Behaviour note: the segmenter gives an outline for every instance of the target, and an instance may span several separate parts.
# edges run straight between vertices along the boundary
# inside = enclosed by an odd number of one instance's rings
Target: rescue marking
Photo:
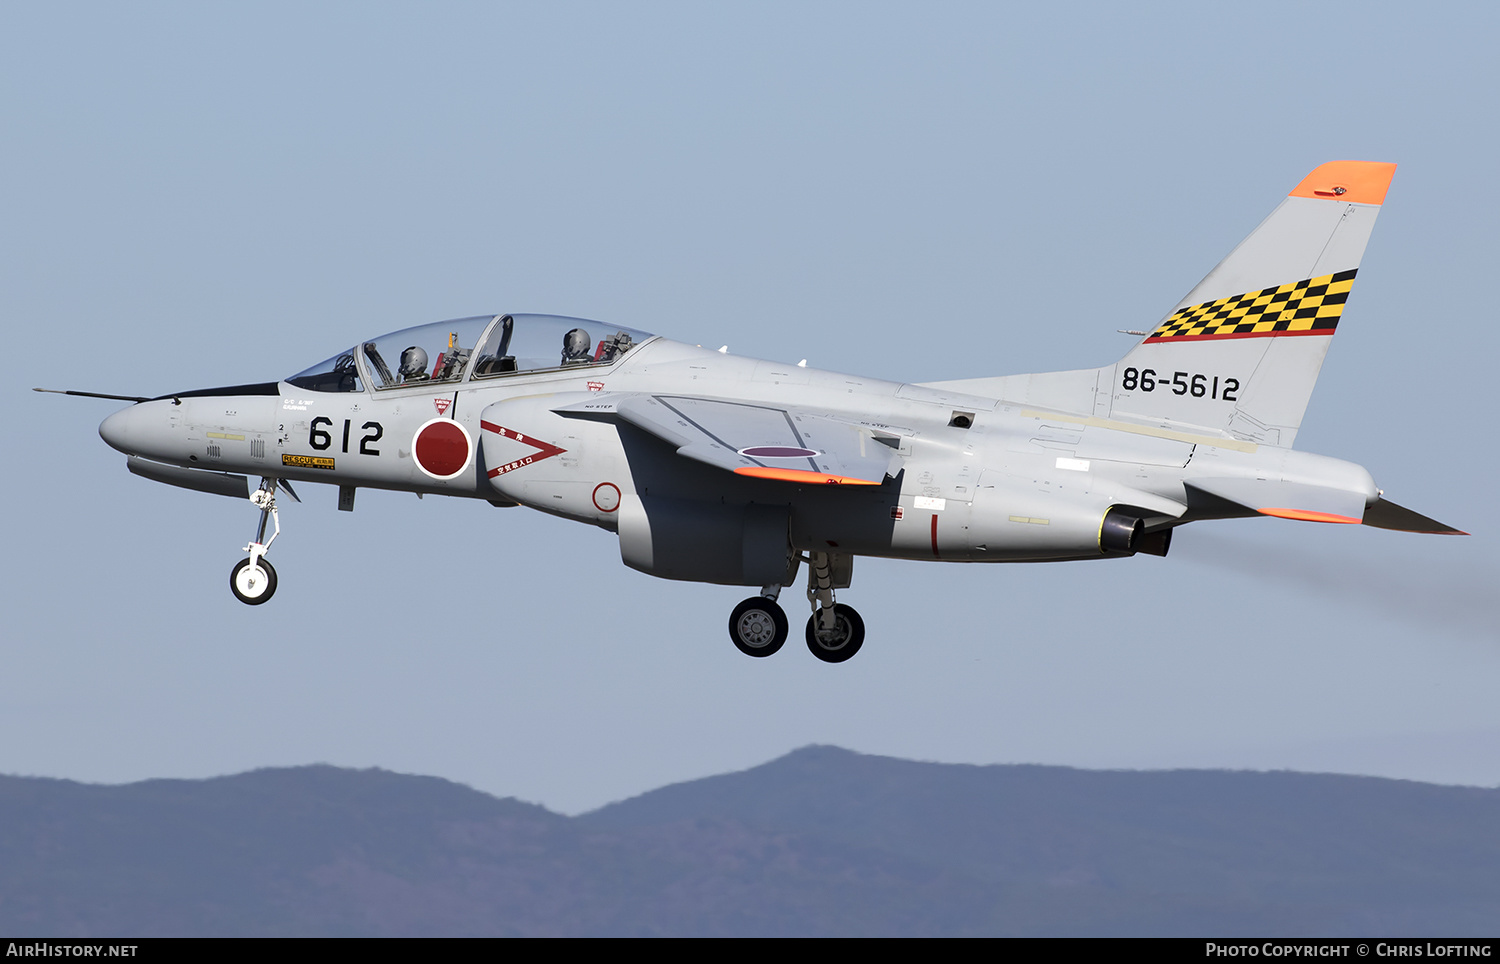
[[[439,416],[445,416],[451,404],[451,399],[444,397],[433,398],[434,408]]]
[[[528,437],[521,433],[487,421],[481,421],[482,430],[491,432],[505,438],[536,448],[537,452],[489,470],[488,477],[492,479],[515,470],[568,451],[538,439]]]
[[[285,466],[303,468],[311,468],[327,470],[335,470],[335,458],[287,454],[283,454],[281,462]]]
[[[604,388],[604,381],[597,381],[591,380],[587,382],[587,390],[591,392],[601,392]]]

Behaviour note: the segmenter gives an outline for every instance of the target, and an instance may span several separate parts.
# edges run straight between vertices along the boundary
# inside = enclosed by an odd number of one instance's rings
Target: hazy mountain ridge
[[[1479,935],[1493,932],[1500,885],[1500,791],[1348,776],[1210,771],[1089,771],[1039,766],[974,766],[909,762],[812,746],[750,770],[673,785],[573,818],[434,778],[320,766],[263,770],[205,781],[155,780],[115,787],[0,776],[0,930],[24,935],[305,934],[1320,934]]]

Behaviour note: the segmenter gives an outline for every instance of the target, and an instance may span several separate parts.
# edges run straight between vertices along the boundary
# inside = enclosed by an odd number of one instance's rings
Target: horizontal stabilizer
[[[246,476],[210,470],[185,468],[131,456],[127,460],[127,467],[130,472],[146,479],[193,490],[242,499],[248,498],[253,488]]]
[[[1362,524],[1385,529],[1430,534],[1451,534],[1468,535],[1468,533],[1446,525],[1401,506],[1381,498],[1366,510]]]
[[[817,412],[772,405],[682,396],[612,393],[586,402],[553,409],[558,414],[589,418],[613,417],[651,434],[674,446],[679,455],[744,476],[810,484],[845,484],[878,485],[884,481],[897,457],[895,450],[861,427]]]
[[[1270,479],[1231,478],[1227,479],[1193,479],[1184,484],[1213,496],[1245,507],[1263,515],[1307,521],[1350,524],[1359,524],[1367,511],[1363,492]]]

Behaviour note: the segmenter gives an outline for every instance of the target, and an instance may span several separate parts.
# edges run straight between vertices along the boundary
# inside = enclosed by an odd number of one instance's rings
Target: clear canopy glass
[[[315,392],[356,392],[364,390],[358,367],[361,362],[375,390],[460,381],[473,360],[473,378],[483,378],[543,371],[561,371],[612,364],[653,335],[634,329],[564,316],[523,314],[478,316],[408,328],[369,340],[286,379],[290,384]]]
[[[317,392],[360,392],[363,388],[354,359],[354,350],[350,349],[286,379],[291,385]]]
[[[359,349],[376,390],[420,384],[460,381],[475,346],[494,316],[487,315],[442,322],[405,329],[362,343]]]
[[[501,316],[478,349],[474,377],[479,378],[538,371],[568,369],[612,364],[653,335],[638,330],[572,317],[532,314],[517,314]]]

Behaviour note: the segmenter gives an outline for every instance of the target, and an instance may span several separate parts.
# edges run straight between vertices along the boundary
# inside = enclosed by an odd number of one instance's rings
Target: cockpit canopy
[[[317,392],[363,392],[365,380],[378,391],[402,387],[550,371],[610,365],[653,335],[638,330],[565,316],[519,314],[478,316],[408,328],[365,342],[286,379],[291,385]]]

